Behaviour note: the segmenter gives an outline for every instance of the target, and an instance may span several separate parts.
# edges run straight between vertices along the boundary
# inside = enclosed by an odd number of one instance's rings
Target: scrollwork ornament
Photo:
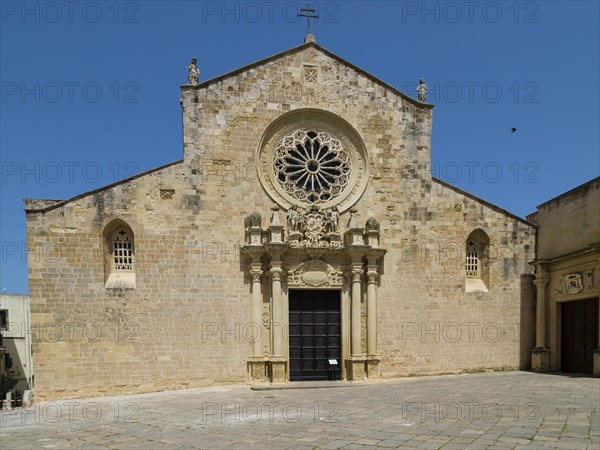
[[[565,277],[563,276],[559,278],[557,286],[555,289],[551,289],[550,294],[550,298],[554,298],[559,297],[565,295]],[[546,284],[547,283],[549,279],[542,278],[540,281],[546,280]],[[556,285],[556,282],[553,281],[552,285]],[[534,280],[534,284],[535,282],[537,280]],[[535,285],[539,288],[537,284]]]
[[[268,310],[269,309],[265,307],[263,311],[261,316],[262,318],[262,323],[264,328],[269,329],[270,329],[270,323],[271,323],[270,319],[270,315]]]
[[[587,283],[587,289],[589,290],[593,290],[595,284],[594,281],[594,270],[592,269],[590,269],[586,271]]]
[[[303,271],[301,270],[294,270],[289,274],[288,279],[288,284],[291,285],[301,285],[303,281],[302,279]]]
[[[336,270],[331,267],[329,267],[327,271],[330,285],[341,285],[343,281],[343,276],[341,271]]]

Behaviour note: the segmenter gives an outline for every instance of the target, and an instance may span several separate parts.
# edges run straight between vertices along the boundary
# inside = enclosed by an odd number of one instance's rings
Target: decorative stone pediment
[[[343,272],[335,270],[332,266],[321,260],[311,260],[300,264],[288,272],[288,286],[295,287],[341,287],[343,280]]]

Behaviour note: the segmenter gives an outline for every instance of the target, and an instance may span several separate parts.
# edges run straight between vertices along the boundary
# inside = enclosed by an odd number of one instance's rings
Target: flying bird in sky
[[[517,128],[511,128],[511,134],[516,132],[517,130]]]

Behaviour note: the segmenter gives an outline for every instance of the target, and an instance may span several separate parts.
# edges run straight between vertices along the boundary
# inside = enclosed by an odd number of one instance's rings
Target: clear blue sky
[[[185,84],[190,57],[197,56],[202,81],[303,43],[307,25],[295,16],[302,2],[262,1],[253,2],[131,1],[26,2],[1,1],[1,99],[0,135],[1,157],[1,236],[2,252],[0,287],[11,293],[28,293],[23,198],[68,198],[183,157],[179,85]],[[424,77],[429,87],[428,101],[434,103],[432,155],[434,175],[522,217],[535,210],[535,206],[599,175],[599,53],[599,2],[595,1],[461,1],[456,2],[388,1],[332,1],[312,2],[322,17],[311,26],[319,44],[412,96],[419,77]]]

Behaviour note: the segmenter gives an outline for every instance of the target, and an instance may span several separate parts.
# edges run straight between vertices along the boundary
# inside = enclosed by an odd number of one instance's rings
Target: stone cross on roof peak
[[[305,38],[304,42],[315,42],[316,40],[314,35],[310,31],[310,18],[318,19],[319,15],[316,14],[316,10],[311,8],[307,1],[305,9],[304,7],[299,10],[302,12],[297,14],[298,17],[307,17],[307,34]]]

